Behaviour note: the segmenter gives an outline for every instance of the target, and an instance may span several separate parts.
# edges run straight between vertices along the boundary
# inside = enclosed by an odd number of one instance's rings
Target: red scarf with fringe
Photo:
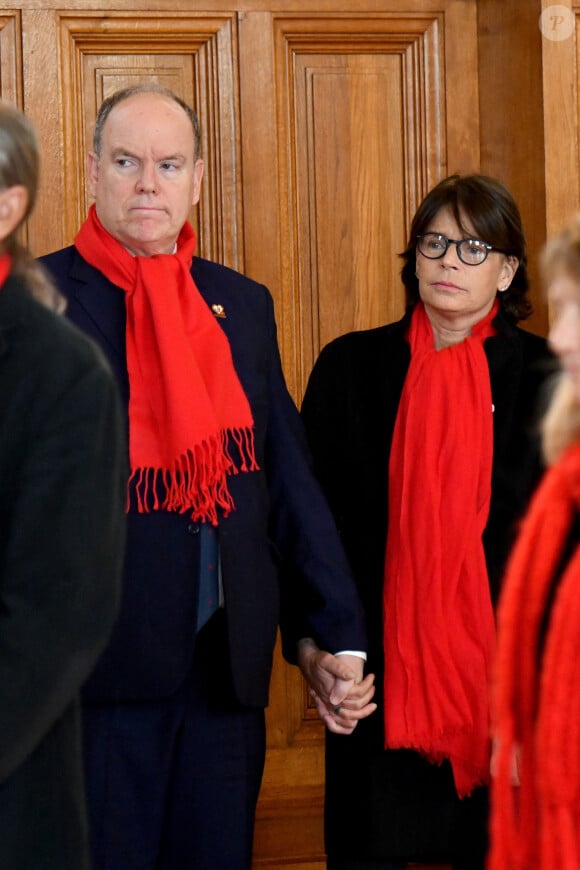
[[[498,744],[496,772],[492,785],[490,870],[579,870],[580,861],[580,547],[576,543],[562,573],[560,564],[575,516],[580,510],[580,445],[574,445],[548,470],[530,506],[509,563],[498,612],[498,649],[493,700],[494,731]],[[511,764],[515,752],[521,753],[519,788],[512,785]]]
[[[194,229],[187,222],[180,232],[175,255],[133,256],[103,228],[93,207],[75,239],[75,246],[85,260],[126,293],[126,351],[130,389],[129,412],[130,485],[136,499],[138,511],[162,510],[191,513],[193,519],[217,524],[220,509],[226,516],[235,506],[227,485],[227,475],[258,469],[254,453],[253,419],[251,409],[234,367],[229,342],[194,284],[190,270],[196,244]]]
[[[488,365],[483,348],[484,339],[496,333],[491,323],[497,312],[497,304],[462,343],[435,351],[432,327],[422,302],[413,311],[409,332],[411,359],[396,420],[389,464],[389,524],[386,549],[384,595],[385,705],[385,747],[414,749],[434,763],[450,760],[457,792],[461,798],[488,781],[490,750],[489,737],[488,684],[496,634],[482,539],[489,513],[493,446],[492,399]]]

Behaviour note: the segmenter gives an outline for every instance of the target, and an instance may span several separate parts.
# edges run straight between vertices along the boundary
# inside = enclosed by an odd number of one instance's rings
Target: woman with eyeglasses
[[[334,710],[316,699],[318,710],[327,723],[325,831],[329,870],[397,870],[412,862],[448,863],[458,870],[482,869],[486,855],[490,743],[488,686],[495,649],[494,609],[504,565],[515,531],[541,469],[535,423],[540,388],[552,365],[545,341],[517,327],[530,313],[525,241],[517,205],[503,184],[482,175],[452,176],[442,181],[426,196],[413,219],[402,272],[407,305],[403,320],[379,328],[347,334],[324,347],[310,378],[302,411],[317,470],[340,530],[366,610],[370,642],[367,668],[376,674],[378,710],[345,738],[350,716],[359,702],[355,694]]]

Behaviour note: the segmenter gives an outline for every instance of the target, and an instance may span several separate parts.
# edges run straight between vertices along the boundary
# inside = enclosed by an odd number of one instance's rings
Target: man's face
[[[134,95],[113,108],[105,122],[102,134],[101,156],[91,151],[88,158],[89,192],[95,199],[97,215],[105,229],[133,254],[145,256],[172,253],[178,236],[192,206],[198,202],[203,171],[203,161],[194,159],[195,147],[193,127],[185,111],[176,103],[163,95],[142,93]]]

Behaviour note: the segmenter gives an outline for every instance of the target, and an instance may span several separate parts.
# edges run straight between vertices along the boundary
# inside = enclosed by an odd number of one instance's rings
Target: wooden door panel
[[[310,371],[314,360],[307,352],[310,345],[314,355],[332,338],[349,330],[373,326],[395,319],[401,312],[401,300],[394,291],[398,280],[392,253],[403,249],[404,153],[401,90],[398,80],[400,68],[397,56],[340,58],[326,55],[321,58],[303,55],[296,62],[297,79],[305,86],[298,96],[296,127],[296,156],[303,166],[297,174],[296,224],[305,352],[302,362],[304,372]],[[337,150],[336,143],[349,144]]]
[[[22,74],[23,76],[21,49],[22,42],[21,23],[21,17],[17,10],[7,14],[3,12],[0,13],[0,87],[3,98],[21,105],[22,97]]]

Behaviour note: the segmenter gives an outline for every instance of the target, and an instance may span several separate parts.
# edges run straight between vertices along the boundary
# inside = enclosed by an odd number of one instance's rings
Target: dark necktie
[[[197,627],[198,632],[219,607],[220,600],[219,585],[219,548],[217,530],[207,522],[200,525],[200,555],[199,578],[199,593]]]

